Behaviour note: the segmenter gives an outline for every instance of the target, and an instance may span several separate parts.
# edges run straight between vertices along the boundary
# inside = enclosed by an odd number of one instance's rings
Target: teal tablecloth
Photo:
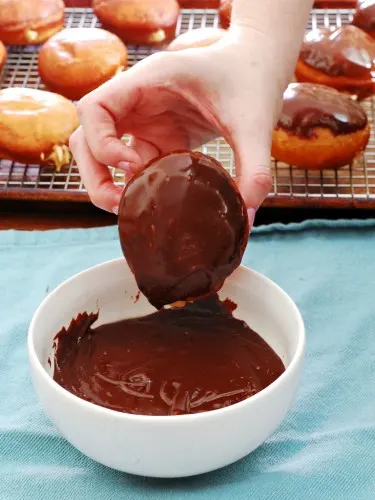
[[[155,480],[133,477],[105,468],[84,457],[59,436],[41,409],[32,387],[27,360],[26,337],[31,316],[43,297],[60,282],[78,271],[121,254],[115,228],[25,233],[9,231],[0,233],[0,499],[97,500],[189,499],[242,500],[368,500],[375,499],[375,222],[342,222],[335,223],[308,223],[283,227],[278,225],[256,230],[251,239],[244,262],[272,278],[294,298],[302,310],[307,326],[307,354],[301,388],[295,405],[280,429],[262,447],[247,458],[225,469],[199,477],[181,480]]]

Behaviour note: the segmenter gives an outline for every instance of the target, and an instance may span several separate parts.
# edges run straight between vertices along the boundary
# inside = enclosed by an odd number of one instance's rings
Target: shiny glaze
[[[98,60],[98,69],[100,72],[100,65],[116,68],[126,63],[126,48],[119,38],[112,34],[104,30],[97,28],[69,28],[63,30],[55,35],[44,44],[40,52],[40,57],[52,58],[63,66],[67,66],[81,64],[85,64],[93,71],[92,65]],[[55,69],[51,67],[51,72]]]
[[[333,77],[344,76],[356,79],[365,79],[372,80],[374,71],[375,51],[375,43],[370,36],[355,26],[345,26],[334,30],[330,29],[317,29],[307,33],[300,53],[301,60],[311,67]]]
[[[87,93],[93,90],[112,77],[119,71],[123,70],[127,63],[127,49],[118,37],[104,30],[97,28],[73,28],[63,30],[55,35],[42,46],[39,55],[39,71],[43,81],[50,90],[60,93],[73,100],[77,100]]]
[[[354,25],[368,32],[372,32],[375,31],[375,0],[358,0],[355,13],[353,19],[353,25]]]
[[[284,94],[282,111],[278,123],[278,128],[283,128],[299,136],[308,137],[314,134],[315,127],[321,127],[330,129],[334,135],[351,133],[364,128],[367,124],[367,115],[361,106],[348,97],[331,88],[323,86],[306,83],[294,83],[289,85]]]
[[[16,115],[20,118],[28,117],[31,118],[36,115],[43,115],[58,108],[62,108],[68,104],[69,108],[73,106],[63,97],[54,93],[36,89],[11,87],[0,90],[0,115],[3,116],[4,120]]]
[[[246,399],[268,386],[284,372],[285,368],[280,358],[262,338],[248,327],[245,322],[235,319],[225,304],[219,302],[216,295],[179,309],[162,310],[146,317],[130,319],[93,328],[91,326],[97,318],[96,314],[83,314],[73,321],[67,331],[63,330],[57,334],[54,361],[54,380],[76,396],[101,406],[122,412],[146,415],[177,415],[202,412],[222,408]]]
[[[120,27],[123,26],[131,26],[135,28],[153,30],[155,29],[172,27],[176,24],[179,12],[179,6],[176,0],[93,0],[92,5],[95,12],[104,23]]]
[[[64,11],[64,4],[62,0],[29,0],[25,1],[21,0],[0,0],[0,26],[8,29],[11,27],[16,28],[24,26],[33,28],[38,26],[38,22],[45,20],[49,21],[53,18],[59,19]]]
[[[182,300],[194,299],[217,291],[226,279],[239,265],[249,236],[249,224],[245,205],[233,180],[217,161],[201,154],[184,151],[163,156],[153,161],[126,186],[119,208],[119,231],[121,244],[124,255],[135,276],[139,288],[156,308]]]

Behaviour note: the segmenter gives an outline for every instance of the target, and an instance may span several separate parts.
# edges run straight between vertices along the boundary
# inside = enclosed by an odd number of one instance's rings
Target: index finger
[[[97,162],[91,152],[86,141],[82,126],[73,133],[70,139],[69,145],[76,162],[79,168],[80,174],[85,187],[93,204],[102,209],[117,214],[122,192],[122,189],[114,184],[113,178],[107,166]]]

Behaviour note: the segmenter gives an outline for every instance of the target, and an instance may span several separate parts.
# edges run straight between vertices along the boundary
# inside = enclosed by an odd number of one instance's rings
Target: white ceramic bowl
[[[267,278],[245,267],[240,267],[226,282],[220,294],[222,298],[230,298],[239,305],[234,315],[244,320],[268,342],[284,361],[287,370],[271,385],[251,398],[226,408],[198,414],[178,416],[141,416],[122,413],[107,409],[82,400],[65,390],[52,379],[52,370],[47,361],[52,352],[53,336],[64,326],[68,326],[72,318],[80,312],[101,310],[97,324],[150,313],[153,309],[144,297],[133,303],[138,290],[133,277],[123,258],[89,269],[69,279],[47,296],[34,315],[29,329],[28,348],[34,385],[44,408],[57,428],[69,442],[87,456],[109,467],[134,474],[157,477],[183,477],[211,471],[237,461],[262,444],[279,425],[290,407],[299,383],[301,364],[304,354],[305,338],[303,321],[297,307],[285,292]]]

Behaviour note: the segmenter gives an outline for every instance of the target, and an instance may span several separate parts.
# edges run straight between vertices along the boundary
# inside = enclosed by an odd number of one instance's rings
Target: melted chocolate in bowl
[[[366,33],[360,29],[354,26],[347,25],[334,30],[330,29],[318,29],[310,31],[305,37],[300,54],[300,58],[308,65],[332,77],[344,76],[355,79],[367,79],[372,80],[372,72],[374,71],[375,49],[375,44],[373,39]]]
[[[54,380],[76,396],[101,406],[122,412],[146,415],[176,415],[196,413],[222,408],[244,400],[265,388],[278,378],[286,370],[280,358],[263,339],[242,321],[232,316],[233,303],[221,303],[215,295],[178,309],[162,310],[144,317],[126,320],[91,328],[98,315],[84,313],[72,322],[68,330],[63,329],[56,337],[54,368]]]
[[[152,161],[125,188],[119,210],[119,231],[122,250],[141,291],[156,308],[180,301],[193,299],[211,294],[219,290],[225,280],[240,264],[249,235],[249,224],[245,204],[232,178],[216,160],[203,154],[185,151],[168,154]]]
[[[290,84],[284,94],[282,111],[279,119],[278,126],[291,132],[296,135],[303,137],[309,137],[313,136],[315,127],[329,128],[334,135],[344,134],[349,134],[365,128],[367,124],[367,115],[361,106],[348,97],[331,88],[324,86],[305,83]]]

